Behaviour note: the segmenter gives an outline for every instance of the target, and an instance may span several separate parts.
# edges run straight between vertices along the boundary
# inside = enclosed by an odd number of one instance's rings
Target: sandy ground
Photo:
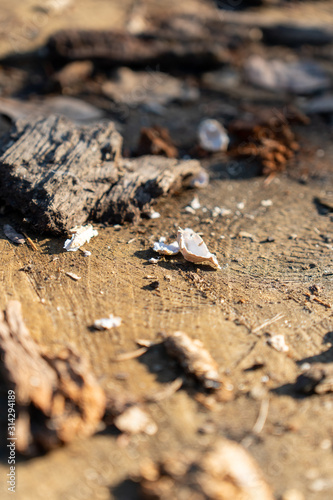
[[[162,214],[160,219],[144,221],[138,226],[125,225],[122,229],[98,227],[99,235],[89,245],[92,255],[86,258],[80,253],[63,253],[63,239],[47,238],[29,232],[39,249],[35,253],[28,246],[14,247],[3,235],[0,240],[0,303],[4,306],[10,298],[22,301],[24,317],[34,339],[55,349],[60,343],[73,342],[89,358],[102,386],[124,388],[140,396],[161,388],[178,375],[158,350],[137,359],[116,363],[111,360],[118,354],[134,350],[136,338],[155,339],[158,332],[181,330],[202,341],[235,386],[235,399],[227,403],[218,403],[211,411],[196,401],[191,390],[181,390],[165,401],[150,404],[148,409],[159,427],[156,436],[133,436],[125,447],[117,433],[103,428],[94,436],[33,459],[20,461],[17,468],[17,500],[137,499],[136,485],[127,480],[139,470],[139,464],[146,456],[155,459],[190,448],[202,449],[221,435],[240,441],[257,460],[278,499],[289,489],[296,488],[309,500],[326,500],[333,495],[332,413],[333,395],[298,397],[292,388],[304,361],[333,362],[332,309],[308,298],[309,286],[317,284],[322,302],[333,305],[332,215],[318,213],[314,198],[332,192],[333,154],[331,129],[315,122],[298,130],[301,147],[297,170],[277,176],[267,185],[264,178],[254,177],[233,179],[224,166],[211,165],[212,181],[208,187],[197,193],[202,206],[194,216],[183,209],[194,197],[193,191],[159,202],[155,208]],[[194,266],[178,257],[164,258],[156,265],[149,264],[152,242],[161,236],[174,238],[178,226],[200,230],[210,250],[216,253],[223,269],[217,272],[205,266]],[[114,25],[114,15],[105,20],[90,15],[99,3],[107,10],[107,2],[86,1],[79,21],[75,21],[79,2],[67,6],[66,15],[57,10],[42,34],[71,24],[104,27]],[[1,17],[17,26],[32,11],[30,2],[5,3]],[[93,332],[88,328],[95,320],[112,313],[123,318],[122,326],[109,332]],[[288,353],[277,352],[267,344],[268,334],[283,334],[290,349]],[[261,409],[268,401],[268,412],[263,429],[257,437],[252,432]],[[3,453],[0,466],[2,498],[7,498],[5,478],[8,467]],[[231,209],[231,216],[212,217],[210,212],[216,205]],[[1,224],[18,220],[16,214],[1,215]],[[83,278],[77,283],[64,274],[69,270]],[[120,15],[125,17],[125,6],[110,2]],[[0,50],[8,53],[8,40],[3,35]],[[149,283],[158,280],[159,290],[149,290]],[[238,237],[240,230],[250,233],[252,238]],[[278,315],[280,319],[267,326],[259,327]],[[32,272],[26,273],[20,269],[32,263]],[[272,200],[271,207],[262,206],[261,200]],[[304,169],[312,174],[304,178]],[[268,236],[275,241],[265,242]]]

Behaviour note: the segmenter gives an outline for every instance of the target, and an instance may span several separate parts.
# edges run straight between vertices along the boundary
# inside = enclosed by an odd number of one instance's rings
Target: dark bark
[[[38,231],[60,234],[77,225],[83,224],[92,216],[97,220],[116,222],[135,219],[143,211],[147,211],[153,199],[178,189],[187,177],[200,171],[200,164],[195,161],[182,161],[157,157],[143,157],[133,160],[125,160],[120,157],[122,138],[116,130],[112,122],[103,122],[89,126],[76,126],[67,119],[52,115],[47,118],[36,118],[30,121],[17,121],[9,133],[3,137],[0,143],[0,196],[7,204],[21,212],[25,217]]]

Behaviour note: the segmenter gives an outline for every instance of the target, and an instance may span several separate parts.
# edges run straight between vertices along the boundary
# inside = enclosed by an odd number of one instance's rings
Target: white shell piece
[[[107,330],[116,327],[120,326],[123,319],[119,317],[115,317],[115,316],[111,314],[108,318],[104,318],[96,320],[95,321],[93,325],[95,329],[102,330]]]
[[[68,251],[77,251],[80,247],[89,242],[91,238],[98,235],[98,231],[94,229],[92,225],[89,224],[84,226],[77,226],[71,229],[70,231],[73,235],[71,239],[66,240],[63,248]]]
[[[226,151],[228,147],[229,143],[229,138],[227,133],[225,129],[217,120],[209,119],[204,119],[200,124],[198,130],[198,137],[200,146],[205,150],[213,152],[220,151]]]
[[[195,210],[202,208],[201,207],[201,205],[199,200],[197,196],[195,196],[192,201],[191,200],[190,207]]]
[[[161,241],[161,238],[159,242],[155,242],[153,246],[153,250],[158,253],[164,255],[175,255],[180,251],[179,246],[177,240],[172,243],[168,245]]]
[[[153,264],[157,264],[159,262],[160,258],[159,257],[157,258],[151,258],[149,259],[149,263]]]
[[[216,257],[214,254],[210,253],[206,245],[200,236],[191,229],[189,228],[184,229],[178,228],[177,238],[180,250],[185,259],[191,262],[196,263],[210,263],[214,268],[221,269],[219,265]]]
[[[272,336],[269,340],[268,338],[267,343],[276,350],[280,352],[288,352],[289,350],[289,346],[285,343],[285,339],[283,335],[281,334],[280,334]]]
[[[267,200],[263,200],[261,201],[261,205],[264,207],[269,207],[273,205],[273,204],[272,200],[268,199]]]
[[[161,217],[160,213],[155,211],[154,212],[150,212],[149,214],[149,218],[152,219],[156,219]]]
[[[224,216],[231,215],[232,211],[229,209],[228,209],[221,207],[216,206],[212,211],[212,215],[213,217],[217,217],[219,215]]]
[[[194,177],[193,178],[190,183],[190,186],[194,188],[203,188],[208,186],[209,182],[209,174],[204,170],[202,170],[199,174]]]

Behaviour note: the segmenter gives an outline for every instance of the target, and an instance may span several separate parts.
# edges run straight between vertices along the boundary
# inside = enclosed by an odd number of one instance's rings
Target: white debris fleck
[[[218,215],[225,216],[229,215],[233,212],[229,209],[228,209],[221,207],[215,206],[212,211],[212,216],[215,217],[220,216]]]
[[[243,210],[245,207],[245,203],[243,202],[238,202],[240,203],[236,203],[238,204],[236,205],[239,210]]]
[[[159,242],[161,243],[165,243],[166,241],[166,237],[162,236],[159,238]]]
[[[75,281],[78,281],[82,278],[74,273],[70,272],[69,272],[64,273],[69,277]]]
[[[108,318],[96,319],[93,325],[95,329],[102,330],[108,330],[112,328],[120,326],[122,321],[122,318],[114,316],[112,313]]]
[[[192,214],[193,216],[196,212],[195,209],[194,209],[190,206],[186,206],[184,210],[188,213]]]
[[[80,247],[89,242],[91,238],[98,235],[98,231],[94,229],[92,225],[89,224],[84,226],[77,226],[71,229],[69,233],[73,234],[72,238],[66,240],[63,248],[68,251],[77,251]]]
[[[190,183],[190,186],[194,188],[203,188],[208,186],[209,182],[209,175],[205,170],[201,170],[195,177],[194,176]]]
[[[201,206],[201,205],[198,197],[196,195],[191,202],[190,205],[190,207],[195,210],[196,210],[202,207]]]
[[[149,261],[149,263],[153,264],[157,264],[159,262],[160,258],[150,258]]]
[[[155,242],[153,246],[153,250],[158,253],[165,255],[175,255],[180,251],[179,246],[177,240],[172,243],[168,245],[160,240],[159,242]]]
[[[211,152],[222,151],[226,151],[228,147],[229,143],[229,138],[227,133],[225,129],[217,120],[211,119],[204,119],[200,124],[198,130],[198,136],[200,147],[206,150]]]
[[[269,207],[273,205],[273,204],[272,200],[268,199],[267,200],[263,200],[261,201],[261,205],[264,207]]]
[[[126,433],[131,434],[145,433],[149,435],[154,435],[157,431],[157,425],[147,413],[141,408],[135,405],[130,407],[114,419],[114,423],[119,430]]]
[[[23,235],[19,233],[16,232],[14,228],[10,225],[9,224],[5,224],[3,227],[4,233],[7,238],[11,241],[17,244],[23,244],[25,243],[25,239]]]
[[[289,346],[286,344],[284,336],[281,334],[277,335],[274,335],[270,338],[267,341],[268,344],[276,350],[280,352],[288,352],[289,350]]]
[[[91,252],[87,250],[81,249],[80,249],[83,255],[84,256],[86,257],[91,256]]]
[[[148,215],[150,219],[156,219],[161,217],[161,216],[159,212],[153,211],[154,212],[149,212]]]
[[[178,228],[177,239],[179,246],[181,252],[185,259],[191,262],[196,263],[209,263],[217,269],[222,269],[219,265],[216,257],[214,254],[210,253],[206,245],[202,239],[199,234],[195,233],[192,229],[188,228],[184,229]]]

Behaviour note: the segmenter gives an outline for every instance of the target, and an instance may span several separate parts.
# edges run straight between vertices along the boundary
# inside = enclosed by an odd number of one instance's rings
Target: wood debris
[[[323,394],[333,392],[333,363],[314,363],[305,371],[297,378],[296,385],[296,390],[300,392],[307,393]]]
[[[11,225],[7,224],[6,223],[3,227],[3,230],[6,237],[11,241],[16,244],[23,244],[25,243],[25,239],[23,235],[15,231],[15,230]]]
[[[250,113],[243,119],[238,119],[231,122],[228,129],[230,134],[237,140],[234,144],[230,151],[231,156],[250,158],[257,160],[263,174],[268,175],[274,172],[279,172],[285,170],[289,161],[294,157],[299,148],[294,132],[290,129],[290,123],[295,120],[304,123],[303,119],[303,115],[299,116],[290,112],[290,115],[286,115],[276,110],[263,110],[257,113]]]
[[[211,35],[207,36],[206,30],[202,33],[196,29],[195,34],[181,33],[170,24],[166,19],[147,33],[132,34],[127,32],[95,30],[62,30],[51,36],[47,44],[46,51],[48,58],[69,62],[76,60],[88,60],[108,62],[115,66],[132,66],[153,67],[161,65],[175,69],[175,67],[206,68],[213,67],[229,59],[229,54],[223,29],[215,29]]]
[[[188,373],[195,376],[202,384],[205,389],[217,390],[221,385],[221,378],[218,372],[218,366],[200,340],[196,339],[192,339],[185,333],[179,331],[166,336],[164,343],[168,354],[176,359],[184,369]]]
[[[89,217],[106,222],[120,223],[126,220],[133,221],[144,212],[149,212],[151,202],[157,197],[178,191],[190,180],[192,175],[197,175],[201,170],[199,162],[195,160],[179,160],[156,156],[144,156],[133,160],[121,158],[122,137],[116,130],[113,122],[102,122],[87,126],[76,126],[70,121],[62,117],[51,115],[47,118],[35,118],[28,121],[18,120],[9,132],[1,137],[0,146],[0,196],[9,206],[22,212],[26,218],[38,231],[59,234],[67,232],[75,225],[79,226],[85,223]]]
[[[163,155],[169,158],[176,158],[178,155],[178,151],[176,147],[175,147],[167,129],[156,125],[148,128],[142,128],[140,134],[139,142],[136,153],[138,155],[145,155],[149,154],[156,155]]]
[[[70,272],[66,272],[65,274],[72,279],[72,280],[77,281],[81,280],[81,277],[74,273]]]
[[[144,499],[165,500],[180,498],[187,500],[193,499],[198,500],[274,500],[271,489],[266,482],[260,469],[249,453],[239,444],[230,440],[219,438],[216,443],[203,454],[185,450],[182,456],[178,455],[167,459],[157,465],[150,461],[143,464],[141,468],[140,491]]]
[[[98,384],[86,361],[72,347],[64,348],[56,354],[49,353],[36,344],[32,338],[23,321],[20,302],[10,301],[7,306],[5,313],[0,312],[0,349],[2,354],[0,368],[1,379],[4,386],[15,391],[16,397],[17,441],[17,450],[22,453],[30,455],[36,453],[40,450],[48,450],[63,443],[67,443],[80,436],[89,436],[95,432],[103,416],[105,408],[105,394]],[[36,420],[36,411],[39,416]]]

